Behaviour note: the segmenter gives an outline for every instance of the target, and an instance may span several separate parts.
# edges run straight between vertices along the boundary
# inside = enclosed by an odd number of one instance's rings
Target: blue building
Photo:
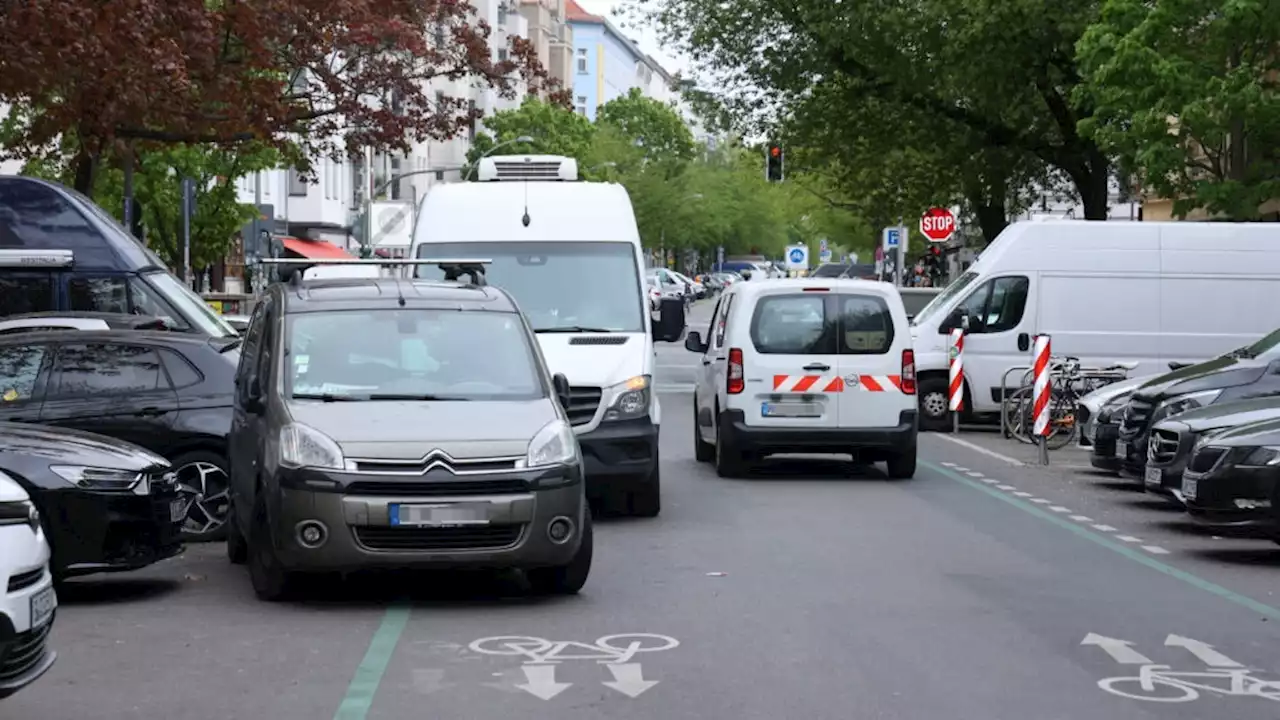
[[[600,105],[628,93],[633,88],[638,88],[646,95],[662,102],[669,102],[675,98],[670,76],[605,17],[588,13],[574,0],[566,0],[566,19],[573,31],[574,55],[571,71],[574,108],[593,122]]]

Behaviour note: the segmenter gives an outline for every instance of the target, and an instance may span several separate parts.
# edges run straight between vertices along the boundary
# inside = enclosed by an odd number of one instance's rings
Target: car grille
[[[393,481],[360,481],[349,484],[346,489],[349,494],[373,496],[445,496],[515,494],[529,492],[529,487],[524,480],[514,478],[498,480],[455,480],[430,482],[416,481],[397,482]]]
[[[404,461],[361,459],[353,459],[358,472],[415,475],[423,475],[432,469],[439,468],[455,474],[512,471],[523,458],[510,457],[471,459],[454,459],[436,455],[422,460]]]
[[[1188,471],[1195,473],[1206,473],[1214,469],[1220,462],[1227,451],[1225,448],[1207,447],[1195,452],[1188,463]]]
[[[1131,398],[1125,408],[1120,427],[1120,437],[1127,440],[1139,435],[1145,431],[1152,412],[1152,404],[1142,400]]]
[[[1167,465],[1173,462],[1177,457],[1179,445],[1179,434],[1170,430],[1155,429],[1152,434],[1148,447],[1148,461],[1157,465]]]
[[[584,425],[589,423],[595,416],[602,397],[602,387],[571,386],[569,404],[566,410],[571,425]]]
[[[11,576],[8,582],[8,592],[13,593],[33,586],[40,582],[44,575],[44,568],[40,567],[33,570],[15,574]]]
[[[373,550],[396,551],[421,550],[490,550],[511,547],[518,542],[523,531],[524,525],[493,525],[487,526],[444,528],[417,528],[358,526],[353,528],[356,539],[363,546]]]
[[[43,661],[46,653],[46,642],[53,623],[49,622],[41,627],[17,635],[7,650],[0,650],[0,685],[10,682],[29,672]]]

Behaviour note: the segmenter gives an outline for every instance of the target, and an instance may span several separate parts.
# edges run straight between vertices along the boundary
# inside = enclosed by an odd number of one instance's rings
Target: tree
[[[634,141],[644,152],[645,157],[650,160],[669,159],[689,160],[693,158],[695,147],[693,136],[685,122],[672,107],[652,98],[644,96],[638,88],[632,88],[627,94],[609,101],[599,107],[596,122],[601,126],[613,127]]]
[[[1100,20],[1085,33],[1077,48],[1086,83],[1077,89],[1080,97],[1098,108],[1097,114],[1084,122],[1083,131],[1137,172],[1143,184],[1174,203],[1174,212],[1180,216],[1201,208],[1212,215],[1239,220],[1257,220],[1261,204],[1280,197],[1280,82],[1277,49],[1280,45],[1280,15],[1274,3],[1258,0],[1143,3],[1137,0],[1107,0]]]
[[[867,132],[865,144],[898,151],[914,150],[916,156],[973,157],[992,162],[991,169],[1015,165],[1027,157],[1067,174],[1081,198],[1087,219],[1107,219],[1110,161],[1094,142],[1077,131],[1078,121],[1093,114],[1091,105],[1071,92],[1079,84],[1074,45],[1096,13],[1098,0],[1064,0],[1048,6],[1039,0],[913,0],[903,3],[857,3],[826,0],[741,0],[732,4],[713,0],[631,0],[634,13],[656,22],[666,39],[690,56],[704,59],[702,70],[712,75],[729,110],[760,128],[803,112],[817,112],[855,132],[868,125],[884,130],[887,122],[919,122],[933,134],[923,147],[909,147],[885,132]],[[844,167],[855,168],[869,156],[839,158]],[[986,172],[989,196],[1000,187],[992,172]],[[806,105],[805,99],[821,94],[830,105]]]
[[[404,152],[415,142],[451,138],[480,116],[463,97],[435,96],[423,90],[434,79],[473,79],[512,98],[525,82],[533,90],[548,82],[531,43],[512,36],[509,60],[493,61],[488,43],[490,27],[476,19],[472,4],[453,0],[268,0],[253,3],[144,1],[103,3],[92,0],[32,0],[7,4],[0,17],[0,102],[32,108],[26,122],[13,129],[11,153],[24,158],[69,133],[77,141],[75,187],[90,191],[99,161],[118,152],[120,143],[233,143],[254,140],[281,149],[298,142],[304,158],[328,155],[336,159],[362,147]]]
[[[511,143],[500,148],[501,154],[539,154],[558,155],[575,158],[581,162],[589,153],[596,129],[588,119],[564,105],[528,96],[518,108],[495,113],[484,121],[487,132],[479,133],[467,154],[467,164],[473,165],[500,143]],[[533,138],[534,143],[518,143],[513,141],[522,136]]]

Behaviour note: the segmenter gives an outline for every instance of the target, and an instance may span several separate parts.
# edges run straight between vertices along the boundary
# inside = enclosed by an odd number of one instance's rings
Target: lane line
[[[1069,519],[1079,522],[1088,523],[1092,523],[1093,519],[1083,515],[1072,515]]]
[[[1110,537],[1093,532],[1077,524],[1013,497],[993,490],[949,470],[922,460],[921,465],[947,478],[1008,504],[1029,514],[1149,568],[1271,619],[1280,620],[1280,609],[1253,599],[1191,573],[1155,559],[1140,551],[1116,542]]]
[[[368,714],[381,681],[410,616],[410,609],[406,606],[394,606],[387,609],[379,626],[373,635],[365,655],[352,677],[345,694],[334,716],[334,720],[365,720]]]
[[[1117,532],[1117,528],[1108,525],[1102,524],[1096,524],[1091,526],[1097,530],[1110,533]]]
[[[1015,487],[1011,485],[1005,485],[997,485],[998,489],[1004,491],[1008,491],[1015,490]]]
[[[1165,555],[1170,554],[1170,551],[1159,546],[1147,545],[1143,545],[1142,549],[1155,554],[1161,555]]]
[[[987,456],[1017,467],[1023,467],[1024,463],[1006,455],[986,448],[976,444],[948,434],[938,433],[929,433],[934,436],[961,446]]]
[[[1133,536],[1125,535],[1118,535],[1117,539],[1127,543],[1139,544],[1143,542],[1141,539]]]
[[[1065,507],[1061,506],[1050,506],[1048,509],[1053,512],[1060,513],[1069,513],[1073,511]]]
[[[1046,505],[1051,504],[1051,501],[1046,499],[1040,498],[1034,498],[1031,502],[1038,504]]]
[[[980,472],[970,471],[965,473],[971,477],[980,478],[984,476],[984,474]]]
[[[999,484],[1000,481],[992,478],[986,478],[982,478],[982,482],[988,484]]]
[[[1014,492],[1013,494],[1018,497],[1024,498],[1028,498],[1032,497],[1032,493],[1029,493],[1024,491]]]

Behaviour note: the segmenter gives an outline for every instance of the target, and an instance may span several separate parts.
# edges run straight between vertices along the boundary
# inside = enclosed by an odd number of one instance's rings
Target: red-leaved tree
[[[437,95],[431,81],[452,80],[494,88],[500,96],[512,97],[523,88],[549,91],[564,101],[537,60],[534,46],[519,37],[511,37],[507,61],[494,60],[489,48],[490,29],[467,0],[51,0],[0,0],[0,101],[24,109],[22,120],[6,130],[9,156],[32,156],[60,139],[74,143],[77,189],[91,190],[96,166],[122,143],[238,143],[254,139],[314,156],[342,157],[359,148],[404,152],[412,143],[454,137],[480,116],[465,96]]]

